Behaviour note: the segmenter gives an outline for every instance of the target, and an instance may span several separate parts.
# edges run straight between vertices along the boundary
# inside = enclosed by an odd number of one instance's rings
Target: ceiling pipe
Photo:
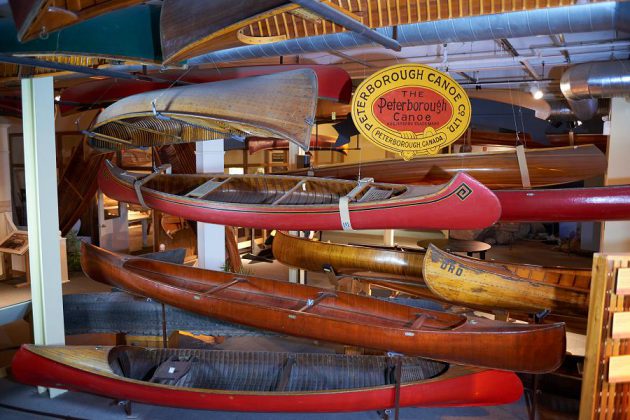
[[[397,26],[397,39],[402,46],[439,44],[451,42],[463,42],[507,38],[612,30],[630,32],[630,2],[606,2],[513,12],[408,24]],[[374,46],[372,42],[364,36],[351,32],[338,33],[301,38],[266,44],[245,46],[212,52],[189,60],[190,65],[244,60],[257,58],[300,54]],[[378,28],[377,32],[388,38],[393,38],[394,27]]]
[[[350,17],[328,4],[324,3],[319,0],[293,0],[291,1],[305,8],[330,21],[356,33],[389,49],[399,52],[402,48],[398,42],[392,38],[384,35],[372,29],[360,22]]]
[[[630,96],[630,61],[610,61],[606,62],[596,62],[580,64],[568,68],[563,74],[560,81],[560,88],[569,105],[579,120],[588,120],[597,115],[600,98],[608,98],[622,96]]]

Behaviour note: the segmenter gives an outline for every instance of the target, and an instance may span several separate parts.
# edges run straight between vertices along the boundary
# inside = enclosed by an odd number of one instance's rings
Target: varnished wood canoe
[[[334,354],[162,349],[149,349],[128,346],[108,347],[23,345],[13,359],[12,374],[18,381],[31,385],[55,387],[96,394],[121,400],[129,400],[158,405],[199,409],[268,412],[332,412],[374,410],[394,407],[396,370],[401,369],[400,407],[419,406],[472,406],[506,404],[521,398],[523,387],[517,376],[511,372],[478,369],[446,364],[419,358],[405,357],[400,358],[401,368],[394,367],[397,359],[383,356],[354,356]],[[167,374],[170,367],[175,368],[175,375]]]
[[[630,219],[630,185],[600,187],[534,190],[508,190],[495,192],[501,203],[502,208],[501,221],[541,222],[626,220]]]
[[[179,70],[171,70],[160,72],[158,77],[167,81],[161,82],[138,80],[107,79],[99,80],[93,80],[66,88],[61,93],[59,108],[62,114],[66,115],[91,109],[105,107],[120,99],[136,94],[168,88],[175,81],[198,84],[260,76],[302,69],[311,69],[316,73],[318,82],[318,99],[335,102],[348,103],[351,97],[352,83],[348,73],[340,67],[329,65],[305,65],[267,65]]]
[[[535,372],[553,371],[561,364],[565,351],[565,329],[563,323],[544,325],[515,324],[415,308],[366,297],[285,282],[199,269],[113,253],[84,243],[82,247],[81,261],[84,272],[91,278],[164,303],[207,316],[291,335],[425,357],[454,363],[508,370]]]
[[[312,169],[314,176],[347,179],[356,179],[360,171],[361,176],[373,177],[376,181],[409,184],[429,184],[443,182],[458,171],[464,171],[491,189],[522,188],[522,182],[517,157],[515,151],[499,152],[467,153],[440,155],[418,158],[407,161],[397,159],[349,164],[324,166]],[[525,149],[532,188],[574,182],[604,174],[607,166],[605,155],[594,145],[539,149]],[[291,175],[304,175],[310,170],[304,169],[286,172]]]
[[[289,142],[286,140],[269,138],[249,137],[247,140],[247,147],[250,155],[262,150],[280,150],[289,148]],[[345,153],[344,146],[338,147],[334,147],[336,141],[336,137],[324,135],[311,135],[310,150],[331,150]]]
[[[500,206],[493,193],[464,173],[457,174],[449,183],[440,186],[424,187],[303,177],[292,177],[272,175],[162,175],[154,174],[143,180],[106,162],[99,175],[99,186],[106,195],[119,201],[138,204],[190,220],[234,226],[296,230],[304,229],[319,230],[334,230],[342,228],[342,215],[347,218],[344,228],[365,229],[375,228],[462,229],[487,227],[495,222],[500,214]],[[347,201],[347,213],[343,207],[343,201]],[[138,196],[135,185],[140,192]]]
[[[336,273],[365,275],[369,283],[408,294],[481,309],[507,309],[531,314],[549,308],[556,315],[584,317],[588,308],[588,297],[590,288],[591,270],[586,268],[547,267],[524,264],[482,261],[477,259],[449,254],[432,246],[434,258],[440,261],[454,261],[462,267],[462,273],[450,272],[450,263],[443,268],[434,261],[425,262],[425,253],[419,249],[349,245],[320,242],[297,237],[278,231],[273,241],[273,252],[276,259],[283,264],[320,273],[325,265],[330,265]],[[485,287],[487,293],[480,290],[482,280],[492,285]],[[431,264],[428,278],[424,273],[427,264]],[[469,297],[470,290],[474,290],[475,298]],[[500,290],[508,289],[504,297]],[[507,285],[516,284],[510,289]]]
[[[556,269],[546,269],[541,279],[539,267],[520,266],[516,272],[503,265],[454,255],[429,245],[423,264],[423,278],[428,287],[438,296],[446,300],[473,307],[477,306],[497,308],[526,312],[538,312],[546,309],[561,314],[585,316],[588,310],[589,288],[574,284],[584,279],[584,270]],[[566,281],[570,285],[563,285]]]
[[[318,90],[317,76],[312,69],[300,69],[293,71],[255,77],[194,85],[174,87],[169,89],[142,93],[127,97],[106,108],[99,116],[92,130],[95,134],[94,140],[100,144],[100,148],[119,149],[225,138],[233,135],[242,137],[253,136],[281,138],[295,143],[308,151],[316,109]]]

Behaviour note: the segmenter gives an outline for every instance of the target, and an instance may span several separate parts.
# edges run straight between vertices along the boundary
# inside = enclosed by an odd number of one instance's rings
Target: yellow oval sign
[[[417,64],[403,64],[386,68],[373,74],[362,82],[355,92],[352,103],[352,118],[359,131],[371,141],[381,148],[401,154],[407,161],[417,155],[433,154],[454,142],[464,134],[470,124],[471,116],[471,106],[469,98],[463,88],[448,75],[428,66]]]

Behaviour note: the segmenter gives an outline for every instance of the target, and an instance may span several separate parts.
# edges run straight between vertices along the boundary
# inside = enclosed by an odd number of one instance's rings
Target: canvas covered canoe
[[[479,406],[511,403],[520,398],[523,388],[517,376],[511,372],[470,368],[410,357],[401,357],[399,361],[394,357],[309,353],[207,350],[151,349],[128,346],[107,347],[79,346],[44,346],[24,345],[15,356],[12,365],[12,374],[18,381],[31,385],[56,387],[101,395],[113,398],[167,406],[200,409],[266,412],[329,412],[374,410],[394,407],[397,369],[401,375],[399,407],[420,406]]]
[[[356,181],[270,175],[176,175],[154,174],[142,179],[105,162],[99,175],[99,187],[108,196],[119,201],[138,204],[189,220],[233,226],[295,230],[307,229],[318,230],[386,228],[435,229],[466,229],[487,227],[495,222],[500,214],[500,205],[491,191],[464,173],[457,174],[449,183],[438,186],[409,186]]]
[[[235,137],[246,137],[251,136],[281,138],[292,142],[308,151],[317,106],[318,84],[316,73],[312,69],[305,68],[287,72],[216,82],[174,87],[166,89],[141,93],[123,98],[106,108],[98,117],[92,129],[92,142],[99,148],[116,150],[121,149]]]
[[[589,268],[548,267],[517,263],[485,261],[444,252],[432,245],[430,254],[435,259],[427,262],[424,250],[418,249],[336,244],[304,239],[278,231],[273,240],[273,252],[278,262],[303,269],[321,272],[326,265],[339,274],[354,274],[371,284],[416,296],[482,309],[507,309],[520,312],[533,313],[549,308],[556,315],[585,317],[588,307],[588,299],[590,288],[591,272]],[[459,267],[463,270],[457,275]]]
[[[199,84],[266,75],[308,68],[316,72],[318,83],[318,99],[336,102],[347,103],[351,100],[352,82],[347,72],[340,67],[329,65],[286,65],[270,65],[244,66],[225,68],[199,68],[183,70],[168,70],[159,72],[157,76],[164,82],[142,80],[112,79],[92,80],[73,86],[67,87],[61,92],[59,106],[62,115],[67,115],[89,109],[101,108],[110,105],[116,101],[129,96],[145,92],[168,88],[176,82],[190,84]]]
[[[380,182],[400,183],[409,185],[442,183],[451,178],[457,171],[463,171],[491,189],[509,189],[522,188],[523,184],[516,151],[445,154],[417,158],[407,161],[396,159],[336,165],[330,165],[309,169],[287,171],[287,175],[305,175],[311,171],[314,176],[344,179],[356,179],[359,173],[365,177],[371,177]],[[532,188],[537,187],[564,184],[587,179],[604,174],[607,166],[606,157],[595,145],[537,149],[526,149],[525,153]]]
[[[585,286],[585,270],[558,269],[546,268],[544,278],[538,277],[534,266],[529,271],[525,265],[515,272],[504,265],[459,256],[443,251],[431,244],[428,248],[423,263],[423,275],[424,281],[434,294],[448,301],[473,307],[478,306],[528,312],[537,312],[545,310],[560,314],[586,316],[588,311],[590,287]]]
[[[516,324],[416,308],[367,297],[286,282],[189,267],[118,254],[84,243],[82,243],[81,263],[84,271],[93,280],[119,287],[127,291],[206,316],[290,335],[423,357],[454,363],[499,369],[529,372],[546,372],[555,370],[561,363],[565,352],[565,329],[563,323],[543,325]]]

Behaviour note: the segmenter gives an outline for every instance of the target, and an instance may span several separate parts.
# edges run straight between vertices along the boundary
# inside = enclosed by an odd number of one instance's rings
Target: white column
[[[59,345],[65,343],[61,280],[56,163],[53,77],[32,79],[22,79],[23,132],[26,192],[32,303],[34,338],[35,344],[46,345]],[[50,389],[51,397],[58,395],[60,391]]]
[[[210,224],[199,222],[197,230],[198,258],[198,267],[213,270],[221,270],[225,263],[225,231],[224,226],[220,225]],[[196,159],[197,173],[224,173],[224,140],[211,140],[196,143]]]
[[[613,98],[611,102],[610,125],[610,133],[607,150],[608,166],[604,185],[630,184],[630,167],[627,160],[630,155],[630,144],[627,137],[630,132],[630,97],[628,98]],[[604,253],[623,252],[630,252],[630,221],[613,221],[602,223],[601,244],[600,252]]]
[[[389,246],[390,247],[394,246],[395,242],[395,230],[393,229],[385,229],[383,232],[383,241],[385,246]]]

